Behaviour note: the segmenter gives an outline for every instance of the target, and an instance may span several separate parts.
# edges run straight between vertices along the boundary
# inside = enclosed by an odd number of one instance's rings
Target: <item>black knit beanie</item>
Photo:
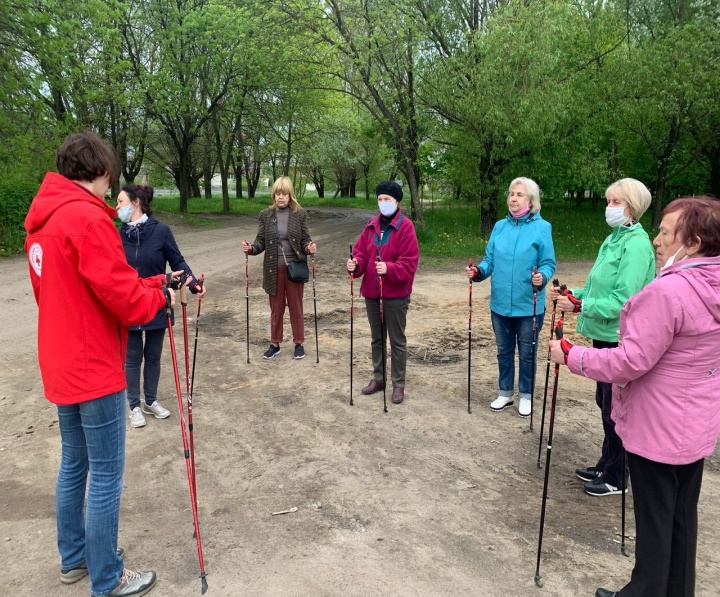
[[[377,185],[375,191],[377,196],[384,194],[392,197],[398,201],[401,201],[403,197],[403,192],[402,188],[398,182],[392,181],[383,181]]]

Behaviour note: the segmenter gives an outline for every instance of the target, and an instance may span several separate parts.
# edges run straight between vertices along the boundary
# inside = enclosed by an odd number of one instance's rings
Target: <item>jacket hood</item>
[[[73,202],[89,203],[101,209],[112,218],[117,216],[115,209],[106,204],[102,199],[80,185],[54,172],[48,172],[45,177],[31,205],[25,220],[25,227],[28,233],[33,233],[42,228],[50,217],[62,204]]]
[[[124,222],[119,230],[123,238],[126,237],[136,241],[138,234],[141,240],[145,238],[146,235],[150,233],[159,222],[154,216],[149,216],[146,221],[139,225],[132,226]]]
[[[674,264],[660,273],[659,277],[674,274],[680,275],[688,281],[690,287],[698,296],[716,321],[720,322],[720,256],[715,257],[700,257],[683,260]]]

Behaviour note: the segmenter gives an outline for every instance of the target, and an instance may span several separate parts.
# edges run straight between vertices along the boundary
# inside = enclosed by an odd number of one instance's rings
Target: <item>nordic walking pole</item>
[[[551,362],[551,356],[550,347],[548,344],[547,364],[544,390],[543,405],[538,452],[537,463],[537,468],[541,469],[541,454],[543,434],[547,400],[548,386]],[[554,300],[552,309],[550,331],[550,341],[552,341],[555,327],[556,308],[557,300]],[[555,288],[560,286],[558,279],[553,279],[552,283]]]
[[[379,289],[380,330],[381,332],[382,352],[381,350],[382,360],[383,386],[383,399],[384,413],[388,413],[386,397],[386,345],[384,329],[384,317],[383,294],[383,278],[378,273]],[[377,262],[381,262],[380,249],[378,246],[377,253]]]
[[[245,297],[246,299],[246,336],[247,358],[247,363],[250,364],[250,346],[249,313],[249,268],[248,255],[246,252],[245,257],[246,291]]]
[[[546,455],[546,468],[544,478],[539,537],[538,542],[537,560],[535,578],[535,585],[542,588],[543,584],[540,573],[540,564],[547,498],[547,492],[549,477],[554,423],[558,384],[559,372],[559,364],[555,364],[554,372],[555,376],[552,394],[549,424],[548,439]],[[555,335],[556,339],[563,339],[562,328],[564,320],[564,313],[562,312],[556,328]]]
[[[621,487],[622,491],[621,512],[621,545],[620,549],[622,554],[627,557],[629,557],[629,555],[625,541],[626,533],[626,493],[627,489],[626,468],[626,451],[623,446],[622,451],[622,474],[623,482]]]
[[[316,363],[319,363],[318,335],[317,312],[316,300],[315,277],[315,270],[314,253],[311,257],[312,281],[313,296],[314,312],[315,336],[316,344]]]
[[[175,352],[175,345],[172,327],[170,298],[168,294],[167,298],[166,311],[168,334],[177,397],[184,453],[189,486],[191,502],[191,507],[195,532],[200,570],[201,586],[201,594],[205,594],[208,588],[204,564],[204,560],[199,526],[196,495],[193,481],[194,477],[191,467],[182,396],[179,375],[177,356]]]
[[[472,291],[473,285],[472,278],[468,278],[469,283],[468,286],[469,300],[468,298],[469,312],[468,335],[468,372],[467,395],[468,402],[467,409],[468,414],[472,414],[471,407],[471,371],[472,325]],[[468,267],[473,267],[472,258],[468,258]]]
[[[184,281],[180,287],[180,295],[182,314],[183,333],[184,353],[185,373],[186,391],[186,395],[188,395],[190,391],[190,374],[189,351],[188,329],[187,318],[187,294],[188,290]]]
[[[354,322],[354,276],[353,272],[350,272],[350,293],[351,297],[350,312],[350,406],[354,406],[353,399],[353,344]],[[350,259],[353,260],[352,245],[350,245]]]
[[[531,403],[530,414],[530,431],[533,431],[534,396],[536,380],[536,347],[537,325],[537,301],[538,287],[533,284],[533,327],[532,350],[532,370],[531,391],[531,395],[530,399]],[[538,266],[535,266],[532,272],[531,279],[532,284],[532,275],[538,274]]]
[[[194,444],[193,423],[193,401],[194,381],[197,351],[199,327],[202,297],[198,298],[198,305],[195,326],[195,332],[194,343],[190,381],[190,387],[187,396],[188,426],[189,433],[190,453],[191,464],[193,484],[196,499],[197,501],[197,491],[196,484]],[[200,290],[204,283],[204,272],[196,283]]]

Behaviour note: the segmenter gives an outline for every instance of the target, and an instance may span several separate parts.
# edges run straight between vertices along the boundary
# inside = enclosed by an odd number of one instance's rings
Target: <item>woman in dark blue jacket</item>
[[[185,273],[188,277],[188,289],[201,298],[205,292],[205,286],[197,287],[197,281],[178,248],[170,228],[153,217],[150,205],[153,198],[153,187],[128,184],[123,187],[117,198],[117,213],[122,222],[120,234],[128,263],[137,270],[139,276],[143,278],[165,273],[167,263],[175,275]],[[146,324],[129,328],[126,361],[127,398],[129,402],[131,427],[142,427],[146,423],[143,413],[151,414],[160,419],[167,418],[171,413],[157,401],[157,392],[160,374],[160,363],[167,320],[164,307]],[[140,370],[144,359],[143,379],[144,401],[140,402]]]

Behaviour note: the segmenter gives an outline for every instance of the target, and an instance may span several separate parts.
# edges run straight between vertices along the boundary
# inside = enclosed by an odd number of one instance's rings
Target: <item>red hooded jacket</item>
[[[52,171],[46,175],[25,219],[25,227],[28,232],[25,247],[28,256],[30,277],[38,308],[38,357],[46,398],[53,403],[65,405],[83,402],[123,390],[126,386],[124,367],[128,326],[148,322],[166,302],[161,288],[164,275],[141,280],[134,269],[128,265],[119,235],[112,222],[116,212],[90,191]]]

